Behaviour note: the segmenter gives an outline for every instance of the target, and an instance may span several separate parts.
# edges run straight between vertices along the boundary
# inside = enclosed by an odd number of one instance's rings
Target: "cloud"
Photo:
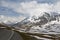
[[[54,7],[54,11],[59,12],[60,14],[60,2],[58,2],[54,5],[53,9]]]
[[[10,8],[19,13],[25,13],[23,14],[27,13],[26,14],[34,15],[38,14],[39,16],[39,13],[43,12],[47,11],[45,12],[50,11],[59,11],[60,9],[59,10],[60,6],[59,7],[60,3],[60,2],[58,2],[54,4],[43,3],[39,3],[36,1],[25,2],[17,3],[13,2],[1,1],[1,5],[6,7]],[[43,0],[43,1],[44,1],[45,0]]]
[[[37,1],[32,1],[28,2],[24,2],[20,3],[18,9],[17,7],[15,11],[23,13],[27,13],[31,15],[31,16],[36,15],[37,16],[43,14],[42,12],[60,12],[60,1],[55,3],[55,4],[42,3],[38,3]]]
[[[9,8],[13,8],[17,6],[17,4],[13,2],[9,2],[2,0],[0,6],[9,7]]]
[[[10,3],[4,1],[2,2],[2,6],[3,6],[11,8],[18,13],[28,14],[32,16],[34,15],[38,16],[36,15],[40,15],[40,13],[44,12],[48,12],[52,10],[52,6],[54,5],[50,5],[46,3],[42,4],[41,3],[37,3],[37,1],[24,2],[22,2],[18,4],[14,3]],[[5,6],[5,4],[6,4],[6,5]]]
[[[59,8],[57,7],[60,7],[59,5],[60,3],[58,2],[54,4],[43,3],[39,3],[36,1],[25,2],[17,3],[13,2],[1,1],[1,5],[12,9],[18,13],[28,14],[33,15],[37,15],[38,13],[38,15],[42,12],[54,11],[58,11],[56,10],[60,11],[58,10]]]
[[[52,6],[54,5],[50,5],[46,3],[45,4],[41,4],[39,3],[38,5],[37,1],[33,1],[29,2],[24,2],[20,3],[20,7],[16,9],[18,10],[15,11],[25,13],[29,13],[31,16],[36,15],[36,16],[41,14],[43,12],[48,12],[52,10]]]
[[[2,22],[7,24],[16,23],[21,21],[26,17],[21,16],[17,17],[10,17],[2,15],[0,15],[0,24]]]
[[[60,1],[55,3],[55,4],[42,3],[38,3],[37,1],[33,1],[25,2],[16,3],[14,2],[10,2],[2,1],[1,4],[2,6],[10,8],[14,10],[15,12],[20,13],[26,14],[26,17],[28,13],[30,16],[36,15],[35,16],[41,15],[39,16],[43,15],[43,12],[52,12],[50,11],[55,12],[53,11],[57,12],[60,12]],[[18,20],[20,20],[19,17]],[[11,18],[10,17],[10,19],[11,19]]]

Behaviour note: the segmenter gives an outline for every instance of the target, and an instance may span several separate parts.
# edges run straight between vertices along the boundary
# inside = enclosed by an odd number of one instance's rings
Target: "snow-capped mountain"
[[[44,12],[45,13],[41,16],[35,17],[37,16],[33,16],[29,18],[26,18],[20,22],[17,22],[19,23],[12,25],[15,27],[17,27],[21,29],[25,29],[25,31],[31,32],[35,32],[48,33],[57,33],[55,32],[59,33],[58,32],[60,33],[60,31],[57,30],[60,30],[60,21],[59,23],[60,19],[60,14],[55,12],[48,12],[50,13]],[[49,30],[48,31],[48,29],[49,29]]]

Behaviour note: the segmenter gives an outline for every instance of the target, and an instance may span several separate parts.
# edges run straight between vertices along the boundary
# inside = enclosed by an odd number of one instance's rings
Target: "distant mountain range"
[[[52,13],[43,12],[45,13],[41,16],[35,17],[37,16],[33,16],[29,18],[26,18],[20,22],[17,23],[11,26],[16,27],[23,29],[27,29],[25,30],[28,31],[32,28],[31,27],[35,26],[39,26],[41,28],[45,28],[43,26],[45,25],[46,27],[46,24],[52,23],[55,21],[55,23],[58,22],[59,23],[60,14],[53,12],[54,13],[50,12]],[[52,15],[53,14],[55,15]],[[52,25],[53,25],[54,24],[52,24]]]
[[[59,32],[60,32],[60,31],[57,31],[58,30],[60,29],[60,21],[59,23],[60,19],[60,14],[55,12],[49,12],[51,13],[43,12],[45,13],[41,16],[35,17],[37,16],[33,16],[29,18],[25,18],[25,19],[17,23],[12,25],[7,25],[13,27],[14,27],[18,29],[25,29],[25,31],[30,31],[32,27],[34,27],[34,26],[37,27],[37,26],[41,28],[42,29],[46,29],[42,31],[44,31],[55,32],[53,31]],[[57,30],[56,29],[57,27]],[[33,29],[34,29],[34,28],[33,28]]]
[[[38,16],[38,18],[35,16],[30,17],[32,18],[26,18],[20,22],[17,23],[12,26],[21,26],[22,25],[31,23],[37,25],[43,25],[47,23],[53,21],[57,21],[55,20],[59,21],[60,14],[56,13],[52,12],[54,13],[50,13],[44,12],[45,13],[41,16]],[[55,15],[52,15],[53,14]]]

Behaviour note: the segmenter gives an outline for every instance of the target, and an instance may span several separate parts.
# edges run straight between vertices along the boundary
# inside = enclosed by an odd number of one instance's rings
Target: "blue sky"
[[[6,7],[1,7],[0,5],[0,15],[11,16],[19,16],[21,14],[18,14],[11,9],[10,9]]]
[[[35,15],[37,16],[41,14],[42,15],[41,13],[44,12],[49,12],[53,11],[58,12],[60,13],[60,5],[59,7],[60,3],[60,0],[0,0],[0,17],[2,14],[5,18],[7,16],[12,18],[15,19],[12,17],[16,17],[16,18],[21,16],[24,17],[29,17]],[[2,19],[1,17],[0,20]],[[8,21],[7,18],[6,20]],[[19,21],[18,19],[17,21]],[[9,18],[8,17],[8,19],[9,19]]]

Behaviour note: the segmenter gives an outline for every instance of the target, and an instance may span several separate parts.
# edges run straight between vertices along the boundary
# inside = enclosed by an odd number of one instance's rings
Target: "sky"
[[[0,22],[9,23],[15,23],[19,22],[25,18],[27,17],[31,17],[35,15],[36,16],[40,15],[40,17],[43,13],[44,12],[56,12],[60,13],[60,0],[0,0]]]

